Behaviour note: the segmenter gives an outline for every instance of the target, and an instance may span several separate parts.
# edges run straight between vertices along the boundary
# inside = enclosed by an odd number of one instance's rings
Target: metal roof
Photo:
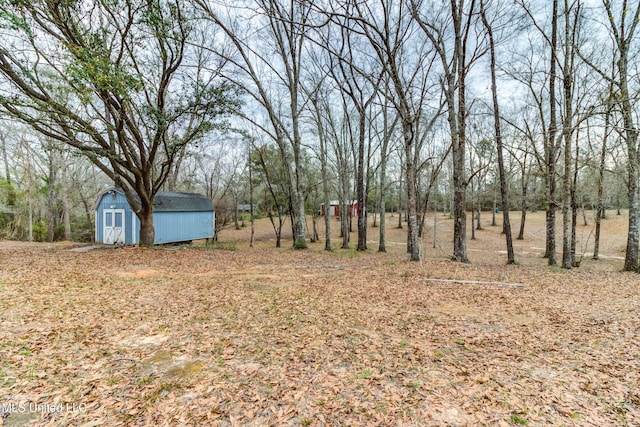
[[[169,192],[158,192],[155,197],[154,204],[154,212],[192,212],[213,211],[214,207],[212,201],[207,197],[203,195],[195,193]]]
[[[214,207],[212,201],[207,197],[203,195],[195,193],[173,192],[158,192],[155,197],[153,208],[154,212],[209,212],[214,211]],[[96,207],[104,195],[114,191],[123,194],[125,193],[119,188],[111,188],[101,193],[96,202]],[[139,199],[136,194],[137,201]]]

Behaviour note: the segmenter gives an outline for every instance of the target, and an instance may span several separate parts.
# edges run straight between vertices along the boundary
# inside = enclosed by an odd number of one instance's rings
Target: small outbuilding
[[[340,203],[338,200],[330,201],[330,206],[328,210],[329,217],[330,216],[340,217]],[[347,211],[348,216],[358,216],[358,200],[352,200],[348,202]],[[324,203],[320,205],[320,215],[324,216],[327,210]]]
[[[338,217],[339,215],[339,201],[335,200],[331,200],[333,201],[330,201],[330,206],[328,210],[328,215],[330,216],[334,216]],[[323,216],[325,215],[327,210],[324,203],[323,202],[320,206],[320,215]]]
[[[155,197],[153,211],[153,219],[155,234],[154,244],[160,244],[189,241],[199,239],[212,238],[215,233],[215,214],[212,201],[206,196],[194,193],[168,192],[158,192]],[[123,245],[135,245],[139,243],[140,222],[121,189],[112,188],[100,194],[97,200],[95,208],[95,243]]]

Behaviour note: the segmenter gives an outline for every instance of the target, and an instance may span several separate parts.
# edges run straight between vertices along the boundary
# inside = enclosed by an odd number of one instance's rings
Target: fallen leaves
[[[606,271],[555,271],[533,267],[506,268],[498,265],[455,266],[448,262],[429,262],[417,267],[392,254],[361,254],[357,260],[323,253],[265,249],[228,251],[187,249],[182,251],[154,250],[116,250],[75,253],[59,248],[30,247],[3,251],[0,346],[0,403],[71,403],[84,405],[83,411],[31,414],[33,425],[115,426],[120,425],[320,426],[327,425],[397,426],[555,425],[640,425],[640,370],[639,289],[632,276]],[[487,286],[484,282],[497,281],[524,283],[524,287]],[[4,425],[11,425],[19,416],[5,413]],[[427,277],[443,278],[436,283],[424,283]],[[457,281],[483,282],[460,285]]]

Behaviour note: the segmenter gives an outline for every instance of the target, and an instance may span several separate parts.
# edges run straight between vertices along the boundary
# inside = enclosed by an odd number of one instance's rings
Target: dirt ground
[[[450,262],[452,221],[440,213],[436,218],[436,245],[433,249],[433,216],[427,222],[420,263],[409,263],[406,254],[406,225],[398,231],[398,216],[387,216],[387,253],[377,253],[378,228],[369,227],[369,251],[355,252],[356,233],[351,234],[352,250],[339,250],[338,223],[332,218],[333,252],[325,252],[323,240],[302,251],[292,251],[288,223],[282,249],[274,249],[273,232],[267,219],[257,222],[255,248],[248,248],[249,228],[222,230],[216,245],[170,246],[153,249],[110,249],[76,252],[74,243],[38,244],[0,241],[0,425],[95,426],[144,425],[253,426],[640,426],[640,275],[622,272],[627,218],[611,212],[603,227],[600,260],[591,260],[593,223],[578,228],[578,255],[582,257],[581,267],[570,271],[548,266],[542,256],[544,244],[544,213],[529,214],[524,241],[515,241],[518,265],[507,266],[501,227],[490,227],[491,213],[483,213],[483,228],[468,245],[471,264]],[[323,223],[317,222],[323,239]]]

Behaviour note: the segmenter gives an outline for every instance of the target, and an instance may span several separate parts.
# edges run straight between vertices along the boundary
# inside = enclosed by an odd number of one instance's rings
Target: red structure
[[[340,216],[340,202],[336,200],[332,200],[334,201],[330,201],[328,212],[329,216],[333,216],[338,217]],[[348,205],[348,216],[358,216],[358,200],[351,200]],[[320,207],[320,212],[321,216],[325,216],[325,206],[323,202]]]

